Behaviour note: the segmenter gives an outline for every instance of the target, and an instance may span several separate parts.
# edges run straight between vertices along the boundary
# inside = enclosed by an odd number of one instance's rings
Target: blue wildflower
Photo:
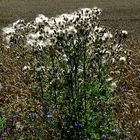
[[[52,114],[48,114],[47,117],[49,118],[53,118],[53,115]]]
[[[75,121],[74,126],[79,127],[81,126],[81,123],[80,122],[76,122]]]
[[[65,123],[69,122],[69,120],[65,119],[62,121]]]
[[[119,88],[120,92],[125,93],[129,92],[128,91],[126,88],[122,87]]]
[[[102,134],[101,138],[107,138],[107,134]]]

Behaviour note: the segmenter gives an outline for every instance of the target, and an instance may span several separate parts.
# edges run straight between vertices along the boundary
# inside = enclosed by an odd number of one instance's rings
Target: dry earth
[[[0,28],[6,26],[10,23],[17,20],[22,18],[26,20],[30,20],[35,18],[37,14],[44,14],[47,16],[52,17],[50,16],[55,16],[64,12],[70,12],[76,9],[84,7],[92,7],[96,6],[102,8],[103,12],[101,18],[101,23],[104,24],[113,29],[126,29],[129,33],[129,37],[131,38],[132,36],[138,40],[140,36],[140,0],[0,0]]]

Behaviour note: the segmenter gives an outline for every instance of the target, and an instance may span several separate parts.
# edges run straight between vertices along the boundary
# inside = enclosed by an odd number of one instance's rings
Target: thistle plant
[[[42,15],[38,15],[35,20],[27,23],[23,20],[19,20],[7,27],[3,28],[3,33],[4,39],[9,45],[9,47],[17,47],[21,50],[22,56],[27,61],[27,65],[23,66],[22,73],[25,78],[27,76],[29,81],[31,81],[28,85],[32,94],[32,100],[28,103],[32,106],[29,112],[29,116],[33,119],[26,120],[27,128],[28,129],[31,123],[34,127],[35,131],[29,133],[28,138],[34,139],[37,137],[44,139],[47,135],[48,139],[88,139],[124,139],[126,135],[120,133],[120,128],[119,124],[116,124],[118,118],[115,115],[114,111],[116,107],[118,98],[116,94],[117,85],[120,79],[116,78],[122,76],[118,66],[123,66],[123,63],[127,62],[128,55],[125,49],[122,45],[122,43],[125,39],[127,35],[127,31],[117,31],[113,34],[105,27],[100,24],[98,16],[101,14],[101,9],[95,7],[93,8],[82,8],[72,13],[59,15],[59,16],[49,18]],[[32,134],[36,134],[38,132],[38,136],[33,137]],[[52,137],[57,134],[57,137]]]

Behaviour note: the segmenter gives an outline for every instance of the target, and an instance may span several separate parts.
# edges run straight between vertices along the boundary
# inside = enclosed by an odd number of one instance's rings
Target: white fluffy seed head
[[[123,62],[126,62],[126,57],[120,57],[120,59],[119,60]]]
[[[24,70],[22,71],[30,70],[30,66],[24,66],[22,70]]]
[[[45,71],[45,66],[41,66],[39,67],[38,67],[34,70],[38,71],[36,72]]]
[[[122,30],[122,32],[121,33],[125,35],[128,35],[128,32],[126,30]]]
[[[108,39],[110,39],[114,36],[109,32],[108,32],[104,33],[104,35],[102,37],[103,42],[104,41]]]
[[[39,14],[35,19],[35,23],[37,24],[41,24],[47,22],[48,21],[48,17],[46,17],[42,14]]]
[[[110,77],[105,80],[108,82],[109,82],[113,80],[113,79],[114,78]]]
[[[112,88],[117,88],[117,86],[116,82],[112,82],[111,85]]]
[[[2,29],[3,33],[3,35],[7,35],[10,34],[15,33],[15,28],[13,26],[10,26],[6,27]]]

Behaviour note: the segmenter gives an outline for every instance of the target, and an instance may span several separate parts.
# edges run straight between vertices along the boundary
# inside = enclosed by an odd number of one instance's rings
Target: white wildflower
[[[41,66],[39,68],[38,66],[35,70],[38,72],[41,71],[45,71],[45,66]]]
[[[113,64],[116,62],[115,58],[112,58],[111,61],[112,65]]]
[[[53,36],[55,32],[54,29],[50,29],[49,27],[45,27],[44,30],[47,36]]]
[[[53,46],[54,44],[50,39],[46,39],[44,43],[45,43],[45,46]]]
[[[120,74],[120,71],[119,70],[117,71],[113,72],[116,74]]]
[[[111,56],[111,51],[106,50],[105,52],[107,56]]]
[[[114,36],[109,32],[105,33],[104,34],[102,37],[103,42],[104,41],[108,39],[110,39]]]
[[[40,34],[39,32],[35,33],[29,33],[26,37],[28,42],[29,39],[30,40],[35,40],[39,38]]]
[[[19,130],[21,125],[21,123],[20,122],[16,122],[16,130]]]
[[[36,31],[38,27],[35,25],[29,22],[29,23],[26,24],[26,28],[32,30],[32,31]]]
[[[15,29],[20,29],[20,30],[24,29],[24,20],[19,20],[21,19],[18,20],[12,24]]]
[[[81,69],[80,67],[78,70],[79,73],[82,73],[83,71],[82,67]]]
[[[30,66],[24,66],[22,70],[24,70],[22,71],[30,70]]]
[[[9,26],[7,27],[6,27],[2,29],[3,33],[3,35],[11,34],[15,33],[15,28],[13,26]]]
[[[64,20],[67,22],[65,23],[69,23],[73,21],[73,23],[76,19],[76,15],[72,14],[63,14]]]
[[[29,46],[27,45],[32,46],[34,46],[36,43],[36,41],[32,39],[33,40],[27,40],[26,44],[27,43],[26,45]]]
[[[120,57],[120,59],[119,60],[123,62],[126,62],[126,57]]]
[[[105,58],[103,60],[102,58],[102,63],[104,66],[107,62],[107,59]]]
[[[70,34],[74,34],[78,32],[77,31],[74,26],[70,26],[67,28],[67,32]]]
[[[64,26],[65,22],[62,18],[58,17],[57,16],[54,20],[54,25],[55,23],[56,27],[60,27],[59,28]]]
[[[127,31],[123,30],[122,29],[120,36],[120,37],[125,38],[127,37],[128,33]]]
[[[112,49],[114,50],[118,50],[120,48],[120,44],[116,44],[114,45],[113,45]]]
[[[23,128],[23,124],[22,126],[21,122],[16,122],[16,130],[20,130],[18,129],[22,130]]]
[[[49,19],[42,14],[39,14],[37,18],[36,16],[35,22],[36,24],[40,24],[44,22],[47,22],[48,20]]]
[[[12,35],[9,35],[5,36],[4,40],[9,44],[11,39]]]
[[[26,37],[27,41],[27,45],[29,45],[34,46],[36,42],[36,40],[40,37],[40,33],[38,32],[36,33],[29,33]]]
[[[5,45],[5,48],[8,49],[11,47],[9,45]]]
[[[92,10],[89,8],[82,8],[81,10],[83,15],[86,16],[90,16],[88,15],[92,14]]]
[[[45,43],[42,41],[38,41],[37,44],[37,46],[40,46],[45,47]]]
[[[63,56],[63,60],[67,62],[68,60],[67,56],[66,55],[65,53]]]
[[[62,14],[61,17],[63,17],[64,20],[68,22],[72,21],[74,19],[74,15],[72,14]]]
[[[35,50],[42,51],[45,46],[46,48],[46,43],[45,42],[41,40],[42,41],[37,41],[36,43],[36,47],[38,47],[34,49],[37,49]]]
[[[113,80],[113,79],[114,78],[110,77],[105,80],[108,82],[109,82]]]
[[[126,30],[122,30],[121,34],[122,33],[124,35],[128,35],[128,32]]]
[[[112,82],[111,85],[112,88],[116,88],[117,86],[116,82]]]
[[[102,10],[96,7],[93,8],[93,13],[97,15],[100,15],[102,11]]]
[[[96,32],[100,32],[104,29],[101,27],[95,26],[94,31]]]
[[[12,26],[15,26],[19,24],[23,24],[24,22],[25,21],[20,19],[18,20],[12,24],[14,25]]]

